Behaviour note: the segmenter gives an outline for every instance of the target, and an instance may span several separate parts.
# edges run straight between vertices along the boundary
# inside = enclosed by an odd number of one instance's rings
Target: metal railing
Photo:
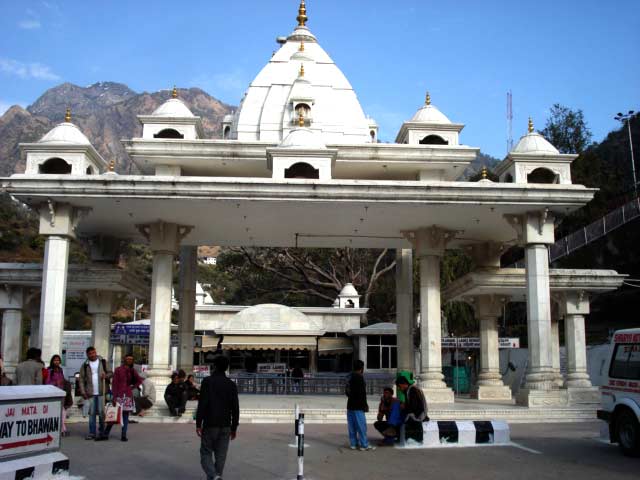
[[[594,241],[603,237],[612,231],[624,225],[634,219],[640,217],[640,198],[637,198],[608,213],[603,217],[576,231],[560,239],[549,247],[549,262],[551,263]],[[524,260],[519,260],[510,267],[524,268]]]
[[[235,382],[240,394],[287,395],[345,395],[345,388],[349,374],[321,375],[315,375],[302,378],[293,378],[288,376],[273,374],[232,374],[228,377]],[[368,395],[375,395],[380,394],[385,386],[392,386],[395,377],[391,375],[365,375],[366,390]]]

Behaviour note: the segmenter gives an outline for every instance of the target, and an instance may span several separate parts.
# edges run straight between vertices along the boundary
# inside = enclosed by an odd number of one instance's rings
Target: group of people
[[[193,375],[187,375],[185,371],[181,369],[171,374],[171,382],[167,387],[164,394],[164,398],[169,410],[171,416],[180,417],[185,411],[187,401],[199,399],[200,391],[198,388]]]
[[[423,439],[423,422],[428,421],[427,406],[423,392],[407,376],[399,375],[396,380],[396,386],[402,396],[402,400],[393,396],[394,392],[391,387],[385,387],[378,408],[377,420],[373,425],[382,435],[383,439],[379,445],[384,446],[392,445],[400,439],[404,430],[404,439],[410,439],[421,443]],[[358,360],[345,388],[345,392],[348,398],[347,405],[347,417],[349,437],[349,447],[353,450],[369,451],[376,449],[368,442],[366,420],[365,413],[369,411],[364,376],[364,363]]]
[[[73,405],[73,399],[71,391],[71,383],[66,379],[61,365],[62,361],[61,357],[57,354],[52,356],[47,367],[41,358],[42,353],[40,349],[33,347],[26,352],[26,360],[18,364],[16,368],[16,385],[52,385],[60,389],[65,392],[65,397],[63,403],[63,409],[61,435],[65,436],[67,432],[65,420],[66,416],[66,410]],[[1,376],[2,380],[2,386],[10,386],[14,384],[12,380],[7,377],[3,371]]]

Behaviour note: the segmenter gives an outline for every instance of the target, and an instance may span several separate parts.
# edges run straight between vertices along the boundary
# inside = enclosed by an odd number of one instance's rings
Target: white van
[[[618,444],[625,455],[640,456],[640,328],[615,331],[611,344],[610,353],[603,372],[605,380],[601,388],[602,398],[602,409],[598,411],[598,418],[608,422],[610,441]]]

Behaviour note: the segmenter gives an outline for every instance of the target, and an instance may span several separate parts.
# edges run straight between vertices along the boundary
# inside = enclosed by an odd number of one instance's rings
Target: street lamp
[[[633,149],[631,132],[630,125],[630,121],[633,116],[635,112],[631,109],[627,114],[619,113],[613,119],[620,121],[624,125],[625,120],[628,128],[629,141],[631,158],[633,177],[633,183],[635,195],[637,199],[638,195],[636,176],[635,165]]]

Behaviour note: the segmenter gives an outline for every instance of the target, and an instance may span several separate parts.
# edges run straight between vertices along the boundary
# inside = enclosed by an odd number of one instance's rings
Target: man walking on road
[[[236,384],[225,375],[229,365],[229,360],[225,357],[219,356],[214,359],[215,372],[202,382],[196,417],[196,431],[201,440],[200,454],[202,468],[207,476],[207,480],[222,480],[223,472],[230,440],[235,440],[239,419],[239,402]],[[212,454],[215,458],[215,464],[212,458]]]
[[[365,413],[369,410],[367,402],[366,389],[365,381],[363,376],[364,368],[364,362],[358,359],[355,363],[354,369],[345,388],[345,392],[348,398],[347,405],[347,416],[350,447],[353,451],[358,448],[363,451],[375,450],[375,447],[369,445],[367,435],[367,429]]]

